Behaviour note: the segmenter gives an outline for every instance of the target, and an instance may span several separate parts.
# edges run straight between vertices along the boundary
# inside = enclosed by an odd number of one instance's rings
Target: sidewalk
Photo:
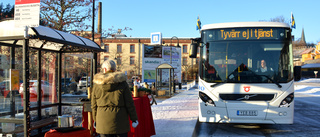
[[[155,127],[156,135],[152,136],[155,137],[191,137],[198,118],[198,94],[197,85],[195,85],[194,88],[186,88],[190,90],[187,90],[183,91],[176,95],[170,98],[163,101],[157,105],[152,105],[151,109],[152,109],[153,116]]]

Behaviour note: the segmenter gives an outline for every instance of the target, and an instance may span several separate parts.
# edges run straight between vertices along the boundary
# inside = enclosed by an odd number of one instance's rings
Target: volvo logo
[[[237,99],[238,100],[248,100],[252,97],[258,96],[256,95],[258,94],[255,94],[251,95],[246,95],[242,97]]]

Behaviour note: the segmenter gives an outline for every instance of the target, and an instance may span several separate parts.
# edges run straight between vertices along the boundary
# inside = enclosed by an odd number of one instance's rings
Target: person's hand
[[[132,123],[132,127],[135,128],[137,127],[139,123],[138,120],[137,121],[133,121]]]

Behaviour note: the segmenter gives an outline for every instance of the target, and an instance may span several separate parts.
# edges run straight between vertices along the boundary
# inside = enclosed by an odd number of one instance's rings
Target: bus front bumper
[[[212,105],[206,104],[200,100],[199,101],[199,122],[223,123],[241,123],[264,124],[292,124],[293,122],[293,118],[294,102],[291,103],[290,107],[281,107],[283,108],[267,106],[269,105],[267,103],[263,103],[252,105],[245,104],[241,103],[226,103],[226,107],[217,107]],[[244,114],[240,111],[246,111],[248,115],[242,115]],[[249,112],[254,112],[254,113],[250,115]]]

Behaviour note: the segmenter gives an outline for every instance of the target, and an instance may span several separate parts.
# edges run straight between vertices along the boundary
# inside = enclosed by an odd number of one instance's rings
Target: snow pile
[[[183,137],[192,136],[192,134],[198,118],[198,90],[193,88],[188,90],[187,90],[176,95],[170,98],[165,100],[157,105],[153,105],[151,109],[152,109],[153,117],[155,128],[156,133],[155,137],[166,137],[170,136],[179,137]]]
[[[295,86],[295,92],[297,93],[306,94],[314,96],[320,96],[320,84],[319,87],[315,87],[303,85],[297,85],[299,86]]]
[[[300,85],[300,84],[299,85],[295,85],[295,87],[294,88],[296,93],[300,94],[304,94],[314,96],[320,96],[320,80],[319,78],[312,78],[308,79],[305,79],[298,82],[298,83],[306,83],[304,86],[304,84]],[[315,83],[312,85],[308,85],[307,83]],[[318,82],[319,84],[317,84]]]
[[[299,82],[306,83],[319,83],[319,87],[320,85],[320,79],[318,78],[311,78],[307,79],[304,79],[299,81]]]

